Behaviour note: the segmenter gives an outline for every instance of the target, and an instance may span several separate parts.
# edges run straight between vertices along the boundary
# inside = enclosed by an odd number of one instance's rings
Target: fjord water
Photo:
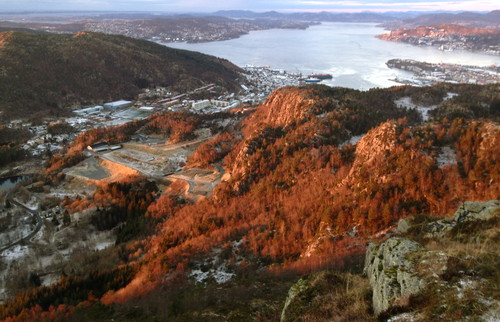
[[[263,66],[269,66],[285,70],[289,72],[300,72],[304,74],[315,73],[330,73],[335,77],[330,81],[322,81],[331,86],[341,86],[359,89],[367,89],[375,87],[387,87],[398,84],[390,80],[399,77],[408,77],[409,73],[388,68],[385,63],[392,58],[412,59],[434,63],[442,62],[447,63],[484,66],[495,64],[500,64],[500,57],[490,55],[460,51],[445,52],[431,47],[418,47],[405,44],[380,40],[373,37],[386,31],[372,23],[323,23],[304,30],[288,30],[276,29],[252,32],[237,39],[225,41],[193,44],[181,43],[170,43],[165,45],[172,47],[196,51],[227,59],[240,66],[250,65]]]

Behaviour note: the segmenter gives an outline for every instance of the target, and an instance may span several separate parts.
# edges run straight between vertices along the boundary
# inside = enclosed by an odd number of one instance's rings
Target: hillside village
[[[259,105],[264,102],[268,95],[279,87],[299,85],[302,74],[288,73],[284,70],[267,67],[245,66],[245,79],[239,93],[225,93],[213,99],[200,99],[194,97],[213,97],[221,90],[214,84],[209,84],[187,93],[173,93],[165,88],[147,89],[134,101],[119,100],[73,110],[74,116],[43,124],[36,125],[20,120],[11,121],[7,126],[14,129],[28,129],[34,136],[23,145],[23,149],[35,156],[40,156],[54,153],[60,150],[66,144],[70,142],[79,134],[91,128],[105,127],[123,124],[130,121],[145,118],[155,113],[178,111],[186,111],[205,114],[217,113],[239,108],[247,108]],[[70,125],[69,133],[51,133],[50,127],[61,123]]]

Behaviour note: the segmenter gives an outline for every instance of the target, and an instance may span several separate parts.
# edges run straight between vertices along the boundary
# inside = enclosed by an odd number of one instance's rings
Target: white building
[[[211,106],[211,104],[209,100],[201,100],[203,101],[193,102],[192,104],[192,108],[196,110],[200,110]]]
[[[119,101],[112,102],[106,103],[104,104],[104,108],[114,108],[112,109],[124,108],[132,106],[132,102],[130,101],[121,100]]]

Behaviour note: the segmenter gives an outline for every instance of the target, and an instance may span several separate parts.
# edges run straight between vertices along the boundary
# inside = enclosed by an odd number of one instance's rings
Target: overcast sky
[[[342,12],[377,11],[435,11],[439,10],[456,11],[488,11],[500,9],[499,0],[472,0],[468,1],[460,0],[438,1],[432,0],[398,0],[394,1],[380,0],[348,0],[342,1],[320,0],[0,0],[0,11],[44,11],[57,10],[114,11],[146,11],[169,12],[212,12],[218,10],[228,10],[241,9],[259,11],[275,10],[284,12],[303,11],[338,11]]]

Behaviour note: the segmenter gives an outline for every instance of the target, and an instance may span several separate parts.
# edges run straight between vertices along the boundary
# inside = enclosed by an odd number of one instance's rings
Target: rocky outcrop
[[[242,178],[246,179],[250,156],[258,149],[263,137],[268,139],[274,135],[272,133],[274,129],[282,130],[306,120],[317,112],[320,98],[320,94],[313,89],[308,88],[284,87],[273,92],[263,105],[259,106],[254,114],[244,121],[244,127],[243,132],[246,138],[232,152],[235,156],[231,165],[227,170],[227,174],[224,181],[229,181],[234,178],[233,187],[236,191],[245,190],[246,182]]]
[[[364,272],[368,277],[373,290],[373,307],[375,314],[381,313],[398,302],[398,300],[406,296],[417,293],[425,286],[425,281],[417,276],[414,272],[414,265],[412,260],[418,253],[424,250],[423,246],[414,241],[404,238],[391,238],[381,244],[370,244],[366,254]]]
[[[371,173],[373,178],[380,182],[384,182],[386,179],[386,175],[380,171],[384,168],[379,166],[396,147],[397,137],[397,124],[394,122],[385,122],[372,129],[360,139],[356,146],[355,155],[355,159],[348,175],[343,180],[341,184],[349,186],[355,185],[360,188],[364,183],[359,182],[358,178],[368,171]]]
[[[307,97],[308,90],[300,89],[293,87],[287,87],[278,90],[271,94],[271,95],[266,101],[264,105],[260,107],[263,113],[263,122],[272,127],[285,127],[291,124],[306,118],[315,103],[315,100]]]
[[[379,243],[371,243],[368,247],[366,254],[364,272],[367,276],[373,291],[372,303],[375,314],[379,314],[394,306],[403,305],[411,295],[419,294],[428,284],[441,289],[443,294],[447,292],[460,299],[460,294],[455,294],[450,291],[456,289],[460,291],[460,287],[448,285],[448,281],[443,281],[443,275],[450,275],[450,270],[454,270],[453,264],[461,261],[454,253],[452,257],[444,251],[432,251],[428,250],[418,243],[408,238],[400,237],[393,237]],[[466,227],[471,225],[478,226],[500,215],[500,201],[493,200],[485,202],[465,202],[458,209],[452,218],[439,220],[431,222],[418,223],[413,216],[400,220],[396,231],[401,234],[415,233],[415,227],[423,237],[434,238],[433,240],[450,240],[450,236],[456,236],[456,231],[466,231]],[[474,243],[481,239],[478,234],[471,233]],[[495,229],[495,222],[484,229]],[[468,275],[462,271],[458,274]]]
[[[393,122],[385,122],[368,132],[356,145],[356,158],[351,171],[356,171],[357,168],[367,164],[373,163],[376,158],[384,155],[393,149],[394,149],[396,141],[396,124]]]
[[[466,202],[461,205],[452,217],[427,223],[420,229],[426,237],[434,237],[436,238],[443,237],[460,224],[470,222],[487,220],[500,213],[500,201],[495,200],[484,202]],[[400,233],[405,233],[409,231],[412,226],[414,226],[414,217],[409,217],[399,220],[397,231]]]

